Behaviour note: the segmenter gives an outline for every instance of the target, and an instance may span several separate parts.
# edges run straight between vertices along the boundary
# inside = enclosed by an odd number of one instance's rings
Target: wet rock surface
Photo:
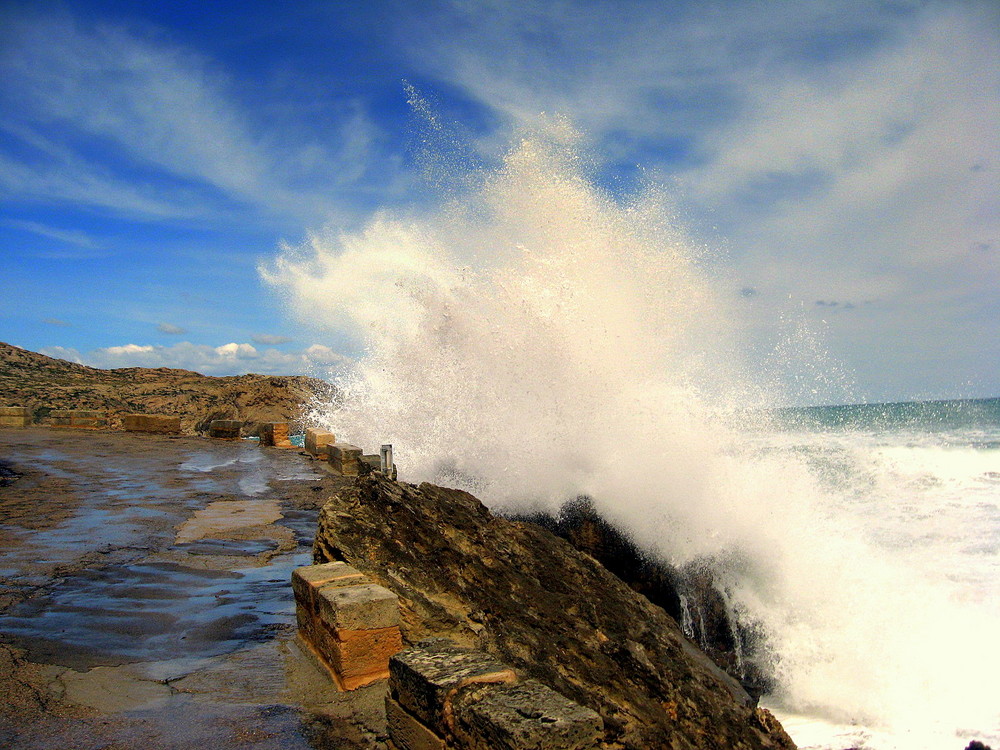
[[[471,494],[424,484],[416,486],[391,481],[373,473],[338,491],[321,510],[314,562],[345,561],[400,596],[404,640],[411,644],[433,636],[447,636],[459,644],[485,650],[516,669],[519,676],[535,679],[602,716],[607,748],[794,748],[794,744],[767,712],[754,709],[744,690],[685,638],[673,618],[623,583],[594,560],[538,526],[495,517]]]
[[[66,747],[79,748],[359,748],[379,747],[384,728],[384,684],[340,695],[300,649],[295,633],[291,569],[309,563],[318,507],[344,483],[298,452],[259,448],[251,442],[30,429],[0,430],[0,460],[10,478],[0,489],[0,747],[17,749]]]

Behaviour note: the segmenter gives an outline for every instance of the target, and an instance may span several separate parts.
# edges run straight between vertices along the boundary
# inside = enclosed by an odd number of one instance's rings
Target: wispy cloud
[[[6,219],[1,222],[3,225],[51,239],[89,249],[97,249],[99,245],[96,240],[83,231],[61,229],[33,221],[13,219]]]
[[[187,333],[187,329],[181,327],[170,323],[159,323],[157,326],[157,331],[167,335],[182,335]]]
[[[53,318],[45,318],[42,322],[47,325],[55,326],[60,327],[69,327],[72,325],[70,323],[58,318]]]
[[[278,129],[241,95],[241,84],[211,58],[144,30],[106,23],[92,23],[64,14],[50,16],[9,14],[2,37],[0,99],[4,110],[0,125],[10,138],[10,149],[0,149],[0,190],[11,197],[69,201],[141,218],[160,219],[225,214],[251,207],[271,215],[314,221],[352,211],[336,190],[355,187],[371,177],[376,126],[361,106],[346,100],[333,114],[341,137],[323,140],[298,121],[295,127]]]

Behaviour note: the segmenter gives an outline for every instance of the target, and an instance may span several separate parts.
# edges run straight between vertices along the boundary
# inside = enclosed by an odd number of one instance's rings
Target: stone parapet
[[[261,446],[265,446],[285,448],[292,448],[296,447],[290,441],[290,433],[288,423],[282,422],[262,423],[259,433]]]
[[[96,429],[106,426],[106,415],[105,411],[87,410],[54,410],[49,413],[52,427],[61,428],[88,429]]]
[[[432,639],[394,655],[389,662],[389,695],[386,699],[387,723],[390,740],[397,750],[442,750],[449,747],[458,750],[587,750],[599,747],[603,736],[603,721],[597,713],[574,702],[535,680],[519,681],[513,670],[484,652],[460,648],[447,639]]]
[[[241,439],[242,422],[238,420],[213,420],[210,424],[208,433],[210,438],[227,439]]]
[[[362,473],[363,453],[362,448],[346,443],[334,443],[328,445],[328,462],[333,471],[344,476],[357,476]]]
[[[336,442],[334,434],[314,428],[307,428],[305,431],[305,437],[304,446],[307,452],[314,457],[321,460],[328,460],[328,445]]]
[[[389,658],[402,649],[398,597],[387,589],[374,583],[346,563],[335,562],[321,565],[306,566],[293,571],[292,584],[296,601],[296,613],[300,634],[318,661],[328,672],[341,690],[352,690],[389,676]]]
[[[32,411],[27,407],[0,407],[0,427],[17,427],[21,428],[30,426],[32,422]]]
[[[180,417],[176,416],[145,414],[126,414],[123,420],[124,431],[163,434],[179,434],[181,430],[181,422]]]

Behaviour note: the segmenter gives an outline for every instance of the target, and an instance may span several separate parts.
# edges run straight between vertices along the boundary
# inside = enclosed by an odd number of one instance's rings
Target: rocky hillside
[[[251,374],[231,377],[210,377],[192,371],[164,368],[127,368],[108,370],[96,369],[0,343],[0,406],[26,406],[32,409],[36,423],[45,424],[49,411],[57,409],[86,409],[107,411],[111,429],[120,428],[123,416],[129,413],[149,413],[181,416],[183,432],[192,433],[204,430],[212,419],[241,419],[251,431],[256,423],[274,421],[297,422],[303,404],[314,398],[330,399],[333,395],[332,386],[316,379],[300,376],[283,377]]]
[[[683,636],[675,620],[585,554],[537,525],[498,518],[469,493],[424,484],[418,486],[393,482],[374,472],[334,495],[322,509],[314,550],[315,561],[345,560],[395,592],[401,599],[404,641],[412,643],[428,636],[446,636],[461,644],[487,650],[525,676],[534,678],[602,715],[606,732],[604,748],[671,748],[678,750],[725,748],[732,750],[795,748],[794,744],[770,713],[756,708],[744,689]]]

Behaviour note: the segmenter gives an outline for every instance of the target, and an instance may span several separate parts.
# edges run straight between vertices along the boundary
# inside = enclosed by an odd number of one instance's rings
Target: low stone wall
[[[0,427],[17,427],[21,428],[30,426],[32,422],[32,415],[31,410],[27,407],[0,407]]]
[[[49,413],[52,427],[61,428],[88,429],[97,429],[107,425],[105,411],[85,410],[54,410]]]
[[[181,422],[180,417],[164,415],[142,414],[126,414],[123,420],[124,431],[163,434],[179,434],[181,430]]]
[[[290,441],[289,423],[277,422],[272,423],[263,423],[260,428],[259,434],[261,446],[277,447],[284,448],[292,448],[296,447]]]
[[[448,747],[463,750],[586,750],[599,747],[603,736],[603,721],[597,713],[574,702],[535,680],[518,680],[514,671],[485,652],[460,648],[447,639],[430,639],[395,655],[389,661],[389,695],[385,698],[389,738],[396,750],[443,750]]]
[[[329,444],[337,443],[334,434],[313,428],[307,428],[305,431],[305,437],[304,446],[307,452],[314,457],[321,460],[328,460],[329,453],[328,448]]]
[[[372,582],[357,570],[342,561],[298,568],[293,572],[292,582],[296,603],[296,614],[300,635],[318,661],[328,672],[341,690],[352,690],[389,676],[389,658],[402,649],[398,597],[387,589]]]
[[[214,420],[210,423],[208,433],[210,438],[225,439],[241,439],[242,422],[238,420]]]

